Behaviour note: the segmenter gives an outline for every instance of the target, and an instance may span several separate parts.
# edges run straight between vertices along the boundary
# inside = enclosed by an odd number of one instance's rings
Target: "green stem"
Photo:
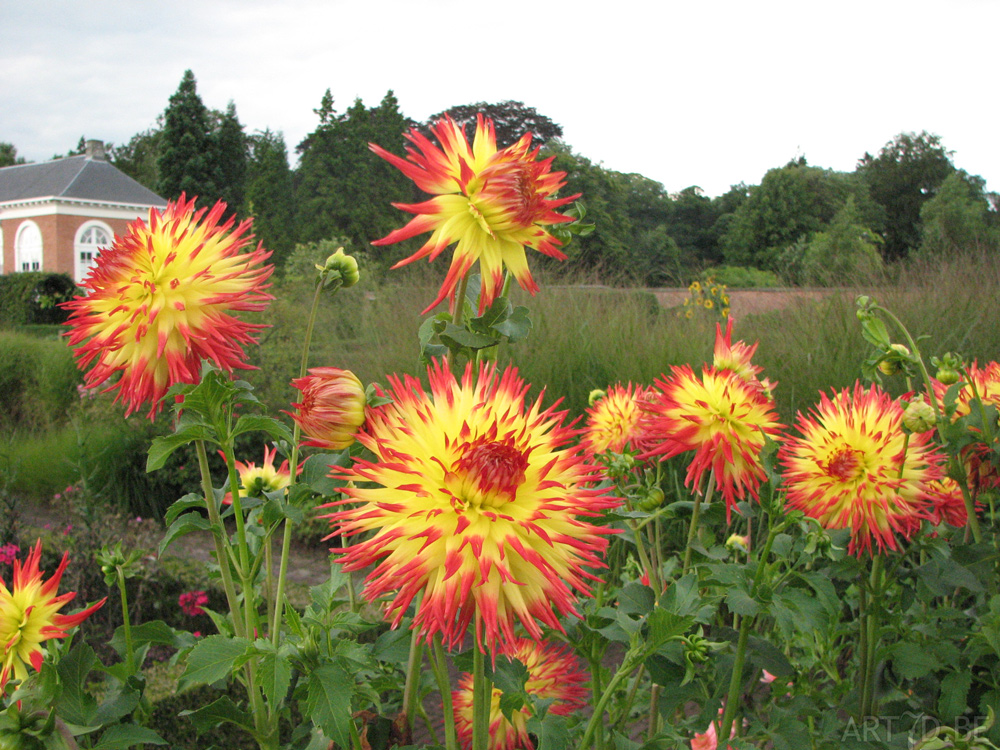
[[[872,557],[872,565],[870,577],[868,584],[871,598],[871,607],[866,621],[867,631],[866,637],[867,643],[866,664],[864,670],[865,681],[862,686],[862,693],[861,714],[862,718],[873,715],[875,707],[874,693],[875,681],[875,667],[877,648],[879,616],[879,601],[882,585],[883,556],[877,554]]]
[[[900,330],[906,339],[911,352],[916,360],[918,364],[930,402],[935,414],[935,422],[939,421],[942,415],[942,413],[939,408],[934,390],[931,384],[931,378],[924,362],[918,346],[906,327],[899,319],[898,317],[889,310],[880,306],[875,306],[876,309],[882,312],[893,321]]]
[[[692,553],[692,545],[696,535],[700,512],[700,507],[702,500],[702,495],[696,493],[692,512],[692,516],[688,533],[682,570],[682,575],[687,573],[691,565]],[[710,475],[706,491],[704,497],[706,503],[710,502],[715,488],[715,480],[714,471]]]
[[[244,611],[246,631],[251,636],[255,633],[257,622],[257,606],[256,589],[253,584],[252,575],[252,569],[247,538],[245,521],[240,496],[240,480],[235,466],[234,449],[231,441],[223,446],[223,453],[228,472],[230,492],[236,527],[237,550],[239,558],[239,572],[244,600]]]
[[[473,648],[473,721],[472,750],[487,750],[489,738],[489,728],[492,697],[492,683],[485,671],[485,656],[477,643]],[[477,622],[477,633],[479,631]]]
[[[622,729],[630,714],[631,709],[634,703],[638,688],[645,674],[645,664],[640,664],[626,695],[626,699],[620,708],[618,715],[610,723],[610,727],[615,728]],[[599,744],[603,744],[603,734],[598,737]]]
[[[292,534],[292,523],[286,518],[283,523],[283,532],[277,586],[274,596],[273,619],[271,623],[271,632],[272,644],[277,647],[279,643],[281,622],[283,615],[284,597]],[[299,378],[306,377],[308,369],[309,351],[317,314],[319,300],[324,287],[324,282],[322,278],[317,283],[311,305],[300,359]],[[298,476],[299,445],[301,438],[301,428],[296,421],[293,426],[293,435],[290,460],[290,481],[286,491],[289,497]],[[340,289],[338,284],[333,291]]]
[[[132,675],[136,674],[135,653],[132,636],[125,579],[124,572],[121,566],[117,566],[117,581],[121,599],[122,606],[123,626],[126,650],[126,663],[129,674]]]
[[[626,654],[620,667],[605,689],[588,723],[578,750],[586,750],[590,747],[594,737],[603,721],[604,710],[621,683],[626,680],[635,668],[641,664],[645,654],[644,650],[640,647],[632,647]]]
[[[866,698],[865,694],[868,684],[868,678],[867,674],[869,645],[868,636],[868,622],[870,615],[868,603],[868,589],[865,581],[859,581],[859,682],[861,686],[861,695],[859,703],[859,718],[864,719],[865,715],[864,708]]]
[[[403,710],[411,734],[415,723],[415,708],[418,691],[423,651],[423,644],[416,631],[411,631],[411,640],[403,696]]]
[[[226,544],[224,527],[216,504],[212,480],[208,465],[207,453],[204,441],[196,439],[195,444],[198,462],[201,475],[202,489],[204,495],[221,576],[229,607],[232,614],[235,633],[239,637],[245,637],[246,633],[241,606],[232,577],[229,555]]]
[[[432,668],[442,699],[446,750],[457,750],[458,744],[453,705],[448,675],[446,659],[440,635],[435,635],[433,642],[433,651],[431,661]]]
[[[456,326],[461,325],[464,318],[464,305],[466,296],[469,277],[470,273],[466,271],[466,274],[461,278],[455,300],[455,304],[453,316],[453,322]]]
[[[735,717],[742,685],[742,675],[749,635],[754,621],[754,616],[748,615],[742,618],[739,627],[739,638],[725,706],[720,726],[721,730],[719,737],[729,738]],[[752,583],[751,596],[756,596],[764,574],[767,567],[767,563],[773,543],[779,532],[785,527],[781,524],[770,525],[764,547],[757,561],[757,569]]]

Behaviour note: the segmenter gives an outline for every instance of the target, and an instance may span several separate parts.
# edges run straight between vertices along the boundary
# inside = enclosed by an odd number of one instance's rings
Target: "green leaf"
[[[141,697],[141,692],[128,684],[120,684],[118,689],[108,694],[105,699],[98,707],[93,719],[93,723],[103,725],[117,721],[134,711],[139,704]]]
[[[350,743],[349,730],[349,723],[352,719],[351,710],[351,695],[354,681],[346,671],[337,665],[327,663],[314,670],[308,675],[306,712],[315,724],[321,728],[326,735],[343,747],[348,747]]]
[[[564,750],[570,746],[567,717],[549,712],[542,720],[532,716],[527,723],[528,731],[535,735],[539,741],[536,750]]]
[[[192,424],[170,435],[155,438],[152,442],[148,454],[146,469],[147,473],[151,472],[163,467],[170,455],[180,448],[197,440],[217,443],[214,431],[204,425]]]
[[[781,650],[768,641],[758,637],[750,636],[747,642],[748,648],[747,653],[756,664],[777,677],[790,676],[794,671],[792,664]]]
[[[504,693],[519,693],[524,691],[524,687],[529,676],[526,666],[519,660],[500,655],[496,660],[492,678],[494,685]]]
[[[761,606],[747,592],[740,588],[734,588],[729,591],[725,598],[726,603],[731,611],[741,616],[755,616],[760,612]]]
[[[944,720],[948,721],[965,713],[967,706],[967,701],[972,679],[971,673],[967,671],[951,672],[942,679],[938,703],[938,712]]]
[[[64,721],[83,726],[92,725],[97,706],[96,700],[83,689],[89,674],[100,664],[92,648],[81,639],[58,663],[56,668],[63,688],[56,705],[60,716]]]
[[[651,588],[642,584],[633,582],[623,587],[619,595],[619,609],[627,614],[645,615],[654,609],[655,601],[655,594]]]
[[[168,744],[159,734],[151,729],[131,724],[119,724],[110,727],[103,732],[99,741],[93,746],[93,750],[120,750],[142,744],[164,745]]]
[[[159,546],[159,554],[162,555],[172,542],[178,538],[194,531],[205,530],[209,530],[211,526],[210,522],[198,513],[193,511],[183,514],[174,521],[167,530]]]
[[[440,340],[451,348],[468,348],[474,350],[489,348],[498,344],[499,340],[491,336],[474,332],[453,324],[448,324],[443,332],[439,334]]]
[[[207,732],[225,722],[233,723],[250,731],[254,729],[252,717],[245,711],[237,706],[228,696],[223,696],[215,701],[198,709],[181,711],[179,715],[188,718],[199,732]]]
[[[897,674],[906,679],[918,679],[941,667],[940,663],[931,650],[922,645],[906,642],[901,642],[894,645],[890,650],[890,654],[893,660],[893,666]]]
[[[325,496],[330,496],[336,494],[339,488],[343,486],[344,480],[336,479],[329,476],[332,467],[346,467],[351,461],[349,450],[344,450],[337,453],[316,454],[309,457],[305,462],[299,479],[300,483],[308,485],[315,493]]]
[[[239,417],[230,437],[234,438],[239,435],[250,432],[264,432],[277,441],[283,441],[290,444],[293,439],[292,433],[285,424],[271,417],[264,415],[244,415]]]
[[[188,493],[173,503],[167,510],[163,521],[168,525],[172,524],[181,513],[197,508],[205,508],[204,496],[199,493]]]
[[[178,682],[178,689],[182,691],[192,686],[202,684],[211,684],[227,677],[232,671],[233,663],[252,646],[246,638],[231,638],[220,635],[212,635],[200,640],[187,657],[187,667]]]
[[[131,631],[133,645],[136,650],[147,644],[154,644],[178,647],[178,635],[176,631],[160,619],[132,626]],[[124,659],[126,646],[124,627],[119,625],[108,644]]]
[[[658,649],[669,641],[682,635],[693,625],[693,617],[680,617],[661,608],[656,608],[649,614],[647,621],[649,629],[647,644],[652,651]]]
[[[494,330],[500,334],[508,337],[510,343],[515,343],[524,339],[528,336],[532,328],[532,323],[528,316],[529,312],[528,308],[524,306],[517,306],[505,320],[494,326]]]
[[[885,324],[880,318],[870,317],[862,322],[862,334],[864,339],[880,350],[886,349],[892,344]]]

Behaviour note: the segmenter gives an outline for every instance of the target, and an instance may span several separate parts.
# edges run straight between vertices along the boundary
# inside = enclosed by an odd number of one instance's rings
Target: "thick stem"
[[[866,625],[867,629],[866,639],[867,643],[866,663],[864,671],[865,682],[862,687],[861,717],[873,716],[875,705],[874,693],[875,683],[875,668],[877,648],[879,616],[879,598],[881,593],[883,557],[875,554],[872,559],[872,566],[870,578],[868,584],[871,597],[871,608],[868,614]]]
[[[128,603],[124,573],[120,565],[117,568],[117,582],[120,594],[122,606],[123,623],[123,627],[126,645],[126,663],[129,674],[133,676],[136,672],[135,656],[128,607]]]
[[[433,651],[431,661],[432,669],[434,673],[442,699],[446,750],[457,750],[458,744],[451,690],[449,682],[446,659],[440,635],[435,635],[433,643]]]
[[[416,631],[411,631],[411,641],[405,680],[403,698],[403,709],[409,730],[412,734],[416,716],[415,709],[420,679],[421,666],[423,653],[423,644]]]
[[[606,705],[611,699],[621,683],[626,680],[631,673],[642,661],[644,653],[642,648],[632,648],[626,655],[620,667],[605,689],[588,723],[583,737],[579,746],[579,750],[586,750],[591,746],[594,736],[603,722],[603,716]]]
[[[468,271],[462,277],[459,283],[459,287],[454,302],[453,323],[460,326],[464,318],[464,306],[467,293],[468,282],[470,273]]]
[[[473,648],[473,723],[472,750],[487,750],[489,741],[489,729],[492,698],[492,683],[486,673],[485,666],[485,656],[477,643]],[[477,633],[479,632],[477,622]]]

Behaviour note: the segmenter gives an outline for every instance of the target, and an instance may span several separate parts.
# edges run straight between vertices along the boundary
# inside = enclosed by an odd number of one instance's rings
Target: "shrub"
[[[35,324],[61,324],[68,318],[68,312],[62,309],[58,304],[72,299],[76,292],[76,285],[72,278],[65,274],[38,272],[25,272],[0,275],[0,325]]]
[[[766,288],[783,286],[780,278],[774,272],[747,266],[737,266],[726,265],[709,268],[702,274],[702,278],[710,276],[718,283],[730,288]]]
[[[64,422],[70,407],[80,399],[76,386],[82,381],[74,362],[71,351],[62,340],[45,340],[12,332],[0,331],[0,428],[7,432],[18,431],[36,431]]]

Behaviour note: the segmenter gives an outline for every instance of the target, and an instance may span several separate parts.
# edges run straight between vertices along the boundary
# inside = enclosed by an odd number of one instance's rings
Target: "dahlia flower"
[[[585,450],[592,454],[608,452],[623,453],[630,447],[635,450],[642,451],[653,446],[647,444],[645,431],[647,416],[642,406],[656,397],[651,389],[640,386],[633,387],[631,383],[627,386],[617,385],[612,387],[587,410],[587,421],[582,440]]]
[[[1000,363],[994,361],[981,368],[976,362],[968,367],[966,380],[959,389],[955,401],[954,419],[968,416],[972,410],[974,400],[978,397],[983,405],[1000,408]],[[965,464],[970,489],[975,496],[982,490],[1000,487],[1000,473],[995,462],[995,454],[1000,448],[1000,444],[995,439],[992,446],[984,441],[967,446],[962,452],[962,458]],[[947,385],[937,382],[934,386],[938,396],[942,400],[948,389]],[[994,436],[1000,432],[1000,424],[992,424]]]
[[[574,591],[589,594],[590,567],[599,567],[610,529],[588,522],[619,502],[594,486],[598,471],[571,442],[577,432],[562,423],[566,413],[525,401],[528,387],[511,367],[498,374],[493,366],[482,366],[476,379],[470,363],[460,382],[450,373],[446,362],[436,362],[429,368],[430,394],[413,377],[391,378],[390,403],[370,411],[368,425],[357,439],[376,456],[371,461],[358,457],[351,468],[335,471],[338,477],[357,483],[343,490],[349,497],[330,506],[345,506],[331,515],[334,533],[348,537],[374,532],[336,552],[345,572],[373,568],[366,579],[365,596],[371,601],[387,596],[386,611],[397,627],[414,598],[422,594],[412,627],[428,640],[438,632],[449,648],[461,642],[474,617],[476,644],[494,654],[499,637],[512,643],[516,618],[535,639],[542,637],[538,622],[560,631],[559,614],[576,614]]]
[[[311,368],[307,376],[293,380],[292,385],[302,393],[301,402],[292,404],[296,411],[290,414],[307,438],[302,445],[324,448],[330,450],[342,450],[354,443],[356,434],[365,421],[366,391],[358,378],[350,371],[331,367]]]
[[[875,386],[866,391],[859,383],[852,392],[847,388],[830,398],[823,394],[819,405],[808,418],[800,413],[797,426],[801,437],[787,441],[779,451],[789,506],[801,510],[828,529],[851,528],[850,553],[871,552],[873,541],[879,551],[897,548],[896,533],[908,538],[919,525],[919,520],[928,517],[933,481],[942,478],[938,455],[930,441],[930,433],[912,433],[907,439],[902,427],[903,410],[900,404]]]
[[[40,540],[30,551],[23,564],[15,559],[13,566],[12,586],[10,590],[0,578],[0,645],[3,649],[0,677],[0,692],[10,677],[23,681],[28,675],[27,665],[31,665],[36,671],[40,669],[44,656],[42,641],[54,638],[65,638],[68,629],[78,625],[104,604],[106,598],[73,615],[58,614],[59,610],[76,596],[74,592],[56,595],[61,577],[68,563],[68,553],[64,555],[56,573],[47,581],[43,581],[39,565],[41,554]]]
[[[276,449],[268,449],[265,445],[264,452],[264,460],[262,466],[258,467],[252,462],[235,461],[235,466],[240,479],[240,497],[262,497],[264,493],[286,488],[291,482],[291,474],[287,458],[276,470],[273,463],[276,455]],[[232,493],[230,490],[223,499],[224,504],[232,504]]]
[[[423,312],[429,311],[448,296],[454,305],[455,287],[478,260],[480,264],[481,282],[479,309],[483,312],[501,292],[504,268],[508,269],[523,289],[533,294],[538,290],[527,265],[525,246],[560,260],[567,258],[557,247],[561,244],[544,226],[573,221],[554,210],[580,197],[551,198],[564,183],[565,173],[549,171],[554,157],[537,162],[538,149],[530,150],[531,134],[525,134],[517,143],[498,151],[492,121],[479,116],[471,147],[462,128],[447,116],[430,128],[440,148],[414,128],[406,137],[413,145],[408,147],[406,160],[370,143],[371,150],[397,167],[423,191],[435,197],[417,204],[394,203],[395,207],[416,215],[407,225],[372,243],[377,246],[391,244],[431,231],[431,236],[416,253],[396,264],[395,268],[425,257],[432,261],[449,245],[457,243],[449,270],[436,299]]]
[[[754,381],[763,368],[752,364],[751,360],[758,346],[757,342],[750,346],[741,340],[733,344],[732,339],[734,319],[730,317],[727,321],[725,333],[723,333],[721,324],[716,324],[717,329],[714,350],[713,367],[720,371],[730,371],[739,377],[747,381]]]
[[[271,255],[260,247],[244,252],[251,244],[250,219],[233,228],[233,218],[219,226],[227,205],[219,201],[210,211],[194,209],[194,199],[186,202],[183,195],[161,212],[151,208],[148,225],[140,219],[130,224],[126,233],[98,255],[96,264],[82,283],[86,296],[63,303],[70,311],[68,336],[81,369],[91,368],[85,377],[85,388],[98,387],[116,375],[121,376],[104,391],[118,390],[115,400],[125,402],[128,415],[149,401],[151,418],[155,415],[167,390],[175,383],[198,383],[202,361],[207,359],[226,372],[247,367],[242,345],[256,342],[252,335],[264,326],[240,321],[231,311],[261,311],[271,297],[263,291],[274,267],[263,263]]]
[[[587,692],[584,684],[587,679],[578,662],[567,647],[520,638],[504,648],[503,653],[525,665],[528,675],[524,690],[530,696],[554,700],[547,711],[557,715],[567,715],[585,706]],[[493,688],[491,696],[488,749],[493,750],[533,750],[534,746],[527,729],[527,721],[531,716],[530,707],[525,707],[512,713],[510,719],[506,718],[500,708],[501,689]],[[459,688],[452,693],[455,722],[459,741],[466,750],[471,747],[473,728],[473,675],[466,673],[459,678]]]
[[[777,422],[773,401],[759,383],[747,381],[732,371],[705,367],[700,378],[687,365],[673,368],[670,379],[655,381],[661,395],[650,406],[651,415],[649,437],[660,443],[646,455],[660,455],[664,460],[691,450],[695,453],[688,468],[685,486],[699,488],[705,472],[711,472],[725,500],[728,519],[734,506],[748,495],[757,498],[760,484],[766,477],[759,458],[766,436],[776,436],[783,427]]]

